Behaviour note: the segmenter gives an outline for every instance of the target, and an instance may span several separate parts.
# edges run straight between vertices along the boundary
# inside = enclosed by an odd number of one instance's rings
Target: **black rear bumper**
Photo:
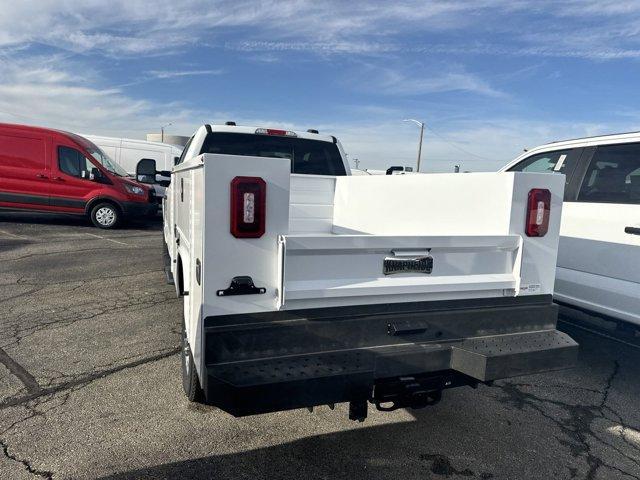
[[[549,295],[535,296],[457,301],[375,305],[208,317],[204,322],[204,363],[202,381],[207,401],[236,416],[350,401],[376,401],[376,389],[386,391],[392,380],[405,376],[439,378],[436,389],[570,367],[576,362],[578,345],[567,335],[555,329],[558,309]]]

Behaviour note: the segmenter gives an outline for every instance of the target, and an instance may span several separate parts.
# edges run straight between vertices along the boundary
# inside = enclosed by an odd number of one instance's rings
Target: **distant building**
[[[167,144],[175,145],[184,147],[189,139],[190,137],[187,136],[175,135],[165,133],[164,136],[160,133],[148,133],[145,140],[153,142],[161,142]]]

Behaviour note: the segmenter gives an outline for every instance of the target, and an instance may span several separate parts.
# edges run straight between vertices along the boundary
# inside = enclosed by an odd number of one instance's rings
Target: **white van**
[[[159,142],[154,142],[123,138],[107,137],[81,134],[81,135],[98,146],[110,157],[130,174],[135,175],[137,163],[144,158],[155,160],[159,170],[169,171],[173,168],[175,161],[182,153],[182,147],[172,145]],[[154,185],[158,198],[164,197],[165,187],[158,185]]]
[[[504,167],[501,171],[544,172],[565,174],[566,182],[554,297],[556,301],[578,309],[640,326],[640,132],[555,142],[540,146],[526,152]]]

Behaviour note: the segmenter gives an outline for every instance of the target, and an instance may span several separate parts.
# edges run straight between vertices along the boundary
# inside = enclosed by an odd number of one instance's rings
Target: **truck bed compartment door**
[[[505,296],[513,296],[519,291],[522,238],[517,235],[493,236],[390,236],[368,235],[283,235],[279,237],[279,283],[278,302],[279,308],[311,308],[322,305],[343,305]]]

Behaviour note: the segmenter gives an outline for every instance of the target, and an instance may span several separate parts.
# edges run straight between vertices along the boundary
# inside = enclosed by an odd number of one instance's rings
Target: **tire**
[[[112,229],[116,227],[120,224],[122,215],[119,210],[114,204],[106,202],[102,202],[97,204],[91,209],[90,218],[94,226],[103,229]]]
[[[183,389],[187,399],[191,402],[204,403],[204,393],[201,387],[190,348],[186,336],[185,322],[183,319],[181,345],[181,354],[182,376]]]

